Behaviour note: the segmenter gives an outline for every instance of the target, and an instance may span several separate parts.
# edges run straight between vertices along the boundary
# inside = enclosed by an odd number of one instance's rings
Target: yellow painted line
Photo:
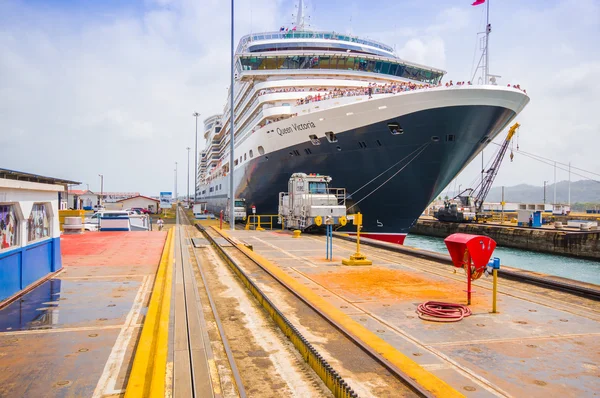
[[[168,233],[156,277],[147,313],[136,350],[132,368],[125,393],[125,398],[140,397],[165,397],[165,376],[167,360],[169,320],[173,258],[173,248],[174,228],[170,228]]]
[[[461,393],[405,355],[400,352],[393,346],[354,320],[328,301],[316,294],[309,288],[297,281],[283,270],[255,252],[248,249],[243,245],[237,245],[237,247],[296,292],[342,327],[346,331],[370,347],[432,394],[439,397],[465,397]],[[217,231],[224,236],[229,237],[222,229]]]

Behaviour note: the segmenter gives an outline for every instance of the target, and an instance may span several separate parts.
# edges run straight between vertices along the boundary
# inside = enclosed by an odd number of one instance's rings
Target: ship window
[[[237,166],[238,165],[238,161],[237,158],[234,162],[234,166]]]
[[[304,150],[307,155],[310,155],[312,153],[310,149],[309,148],[305,148]]]
[[[388,123],[388,127],[392,135],[400,135],[404,133],[404,131],[402,127],[397,123],[395,122],[390,122],[392,123]]]
[[[294,155],[293,151],[290,151],[289,154],[292,158]]]
[[[431,139],[433,142],[437,142],[441,139],[437,136],[432,136]]]
[[[259,146],[258,149],[259,155],[264,155],[265,151],[263,147],[261,146]]]
[[[247,155],[248,154],[244,153],[244,161],[247,160]]]
[[[250,158],[253,158],[253,150],[249,150],[249,154]]]
[[[219,190],[223,189],[222,188],[222,184],[219,184]]]
[[[293,153],[294,151],[295,156],[300,156],[300,154],[298,150],[294,150]]]
[[[320,145],[321,142],[320,141],[318,137],[314,134],[310,135],[309,136],[310,140],[313,145]]]
[[[339,151],[341,151],[342,150],[340,146],[338,146],[335,148]]]
[[[455,140],[455,135],[449,134],[450,135],[446,135],[446,141],[449,142],[454,142]]]
[[[366,142],[362,141],[358,141],[360,142],[358,143],[360,148],[366,149],[367,147],[367,146]]]
[[[331,143],[337,142],[338,140],[334,133],[332,132],[326,132],[325,135],[328,141]]]
[[[376,140],[377,145],[381,147],[382,145],[380,141],[381,140]]]

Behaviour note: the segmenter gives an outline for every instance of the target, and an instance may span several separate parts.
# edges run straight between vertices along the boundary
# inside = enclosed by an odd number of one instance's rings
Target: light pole
[[[194,112],[193,115],[196,118],[195,123],[196,127],[195,132],[195,170],[194,177],[195,175],[194,186],[194,205],[196,202],[196,198],[197,184],[198,162],[197,157],[198,159],[198,148],[197,144],[198,138],[197,134],[198,132],[197,128],[198,126],[198,118],[201,114],[197,112]]]
[[[462,191],[461,190],[462,184],[459,184],[458,196],[459,195],[460,195]]]
[[[231,0],[231,33],[230,54],[231,58],[230,85],[230,161],[229,184],[230,206],[229,210],[230,218],[230,229],[235,230],[235,213],[234,211],[235,207],[234,170],[234,64],[235,60],[234,45],[234,0]]]
[[[546,185],[548,181],[544,181],[544,194],[543,199],[545,205],[546,203]]]
[[[190,149],[193,149],[189,147],[186,148],[188,151],[188,180],[187,178],[188,184],[188,190],[187,203],[188,209],[190,206]]]
[[[99,205],[102,206],[103,204],[102,200],[103,198],[103,175],[101,174],[97,175],[101,178],[101,192],[99,200]]]
[[[175,164],[175,184],[174,188],[175,200],[176,205],[178,201],[177,183],[177,167],[178,163],[176,161]]]

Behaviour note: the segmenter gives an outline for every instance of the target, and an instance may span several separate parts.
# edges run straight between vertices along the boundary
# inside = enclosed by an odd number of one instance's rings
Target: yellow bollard
[[[299,230],[294,230],[293,233],[293,238],[299,238],[301,234],[301,231]]]
[[[366,259],[366,256],[360,253],[360,229],[362,225],[362,215],[360,212],[355,214],[353,220],[353,224],[357,226],[357,249],[355,254],[351,255],[349,259],[343,259],[342,262],[343,265],[352,265],[356,266],[367,265],[372,265],[372,261]]]
[[[497,279],[498,271],[497,269],[493,269],[493,308],[492,313],[497,313]]]

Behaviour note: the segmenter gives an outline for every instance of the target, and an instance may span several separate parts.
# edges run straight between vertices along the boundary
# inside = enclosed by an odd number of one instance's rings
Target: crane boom
[[[474,196],[474,200],[477,214],[481,213],[485,199],[487,196],[498,173],[501,164],[510,143],[516,131],[520,126],[519,122],[510,127],[510,128],[506,138],[502,144],[501,147],[492,164],[488,170],[484,179],[481,184],[479,189]]]

